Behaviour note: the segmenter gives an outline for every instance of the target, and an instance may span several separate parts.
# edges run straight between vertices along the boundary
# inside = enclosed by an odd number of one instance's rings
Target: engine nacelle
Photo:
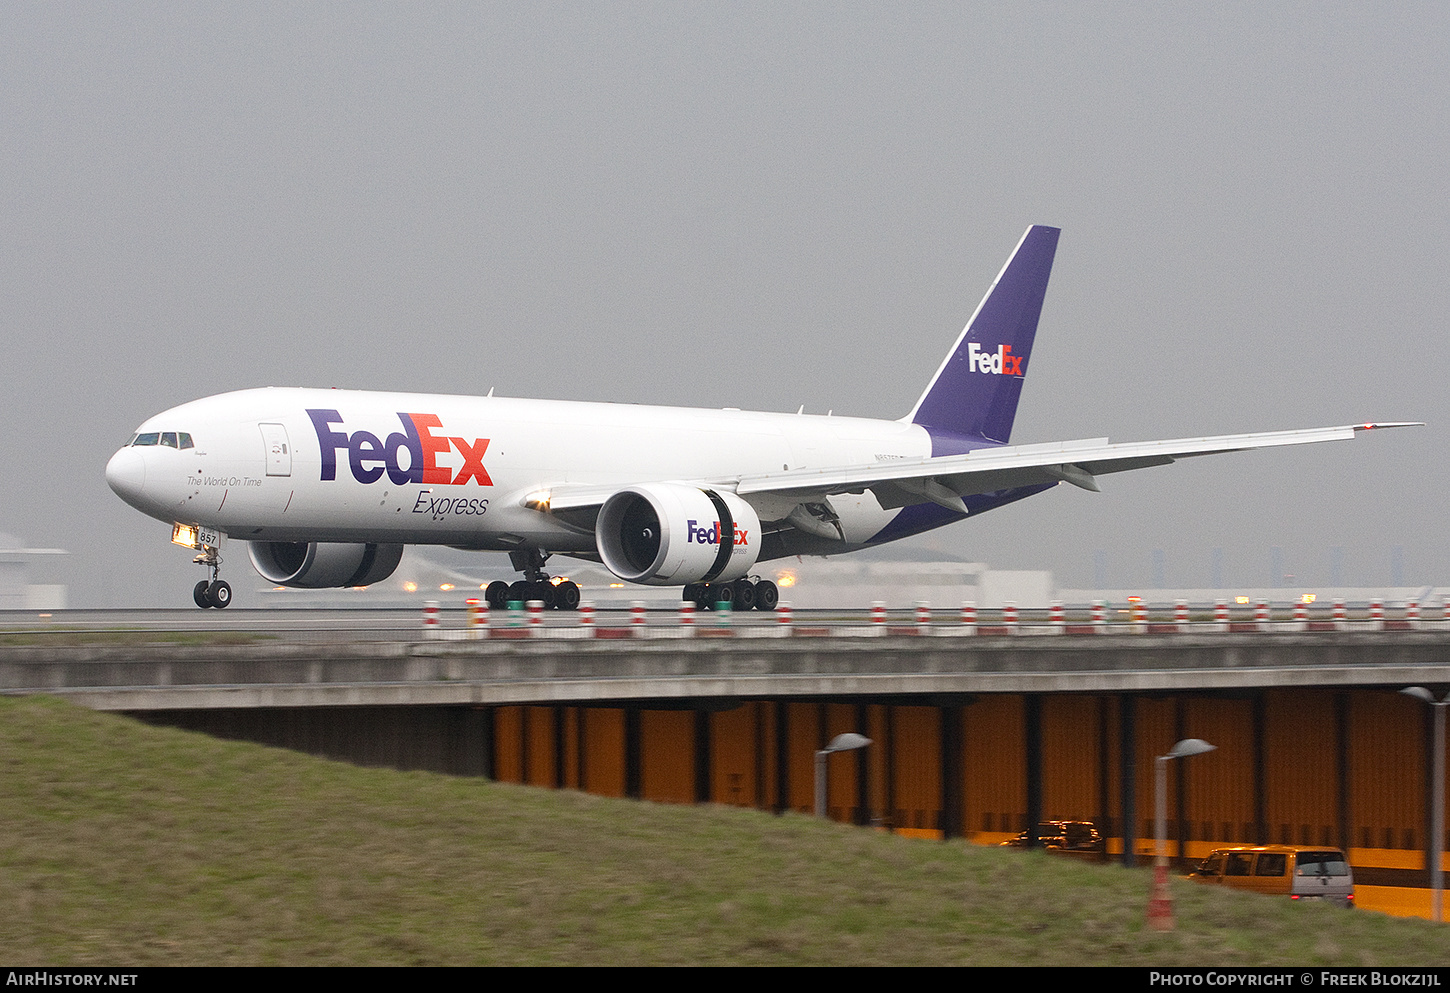
[[[255,541],[249,543],[248,553],[255,570],[270,582],[287,587],[312,589],[365,586],[387,579],[399,565],[404,545],[361,543]]]
[[[610,496],[602,506],[596,522],[596,545],[607,568],[622,580],[649,585],[679,585],[703,582],[728,582],[746,576],[754,565],[759,551],[760,521],[754,509],[738,495],[676,483],[649,483],[629,487]]]

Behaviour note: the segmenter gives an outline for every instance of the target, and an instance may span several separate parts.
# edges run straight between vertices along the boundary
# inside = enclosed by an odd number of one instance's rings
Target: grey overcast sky
[[[5,342],[0,531],[72,554],[40,564],[35,580],[70,583],[72,606],[186,605],[198,571],[164,526],[126,507],[104,485],[104,462],[145,416],[194,397],[259,385],[315,385],[750,408],[893,417],[906,413],[1028,223],[1064,229],[1013,441],[1109,436],[1123,441],[1386,420],[1425,420],[1430,426],[1293,451],[1218,457],[1106,478],[1100,495],[1066,487],[923,538],[918,545],[1006,568],[1051,568],[1065,586],[1090,584],[1100,549],[1111,586],[1149,583],[1154,549],[1164,549],[1168,585],[1204,585],[1216,547],[1229,583],[1267,585],[1275,546],[1287,572],[1325,583],[1333,547],[1342,546],[1346,582],[1387,584],[1398,545],[1406,584],[1450,584],[1446,313],[1450,252],[1450,5],[1442,3],[436,3],[47,3],[7,3],[0,53],[0,303]],[[227,569],[244,606],[256,579],[236,546]]]

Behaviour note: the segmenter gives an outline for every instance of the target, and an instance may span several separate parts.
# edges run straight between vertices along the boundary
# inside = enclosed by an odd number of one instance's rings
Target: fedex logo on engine
[[[722,527],[719,521],[712,522],[704,527],[699,527],[697,520],[687,520],[687,543],[714,544],[720,544]],[[732,546],[743,546],[747,544],[747,532],[735,526],[732,541]]]
[[[435,414],[397,412],[403,431],[390,433],[385,439],[363,429],[349,434],[333,429],[332,424],[341,425],[343,419],[336,409],[306,409],[317,433],[321,457],[321,480],[336,480],[338,451],[344,449],[352,475],[358,482],[366,484],[376,482],[386,472],[393,484],[420,483],[464,486],[470,479],[480,486],[493,486],[492,480],[481,462],[491,439],[467,439],[444,435],[440,418]],[[438,458],[455,450],[462,456],[462,467],[455,472],[448,466],[438,464]]]
[[[969,371],[997,375],[1023,376],[1022,362],[1025,356],[1013,355],[1011,345],[999,345],[996,352],[985,352],[977,342],[971,342],[968,346],[968,359]]]

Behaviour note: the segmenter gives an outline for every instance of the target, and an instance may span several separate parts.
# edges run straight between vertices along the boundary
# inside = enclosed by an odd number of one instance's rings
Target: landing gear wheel
[[[741,611],[753,610],[756,605],[756,587],[749,580],[741,579],[732,584],[733,588],[733,609]]]
[[[540,601],[545,609],[552,609],[555,605],[556,600],[555,587],[548,580],[539,580],[527,584],[530,590],[527,599]]]
[[[209,582],[204,580],[197,583],[193,592],[194,601],[198,607],[205,609],[213,606],[209,596]]]
[[[532,598],[532,584],[526,581],[521,580],[515,582],[508,587],[507,604],[516,602],[523,606]]]
[[[207,595],[210,605],[219,609],[226,608],[232,601],[232,590],[228,583],[219,580],[208,584]]]
[[[581,597],[580,588],[574,582],[565,580],[554,587],[555,593],[555,608],[562,610],[577,610]]]
[[[754,585],[755,599],[755,609],[765,611],[774,611],[779,604],[779,590],[774,582],[766,580],[761,580]]]
[[[494,581],[488,584],[484,592],[484,598],[490,609],[505,609],[508,603],[510,587],[508,583],[501,581]]]
[[[729,583],[713,584],[707,587],[707,599],[713,609],[730,609],[734,608],[735,590],[734,584]]]

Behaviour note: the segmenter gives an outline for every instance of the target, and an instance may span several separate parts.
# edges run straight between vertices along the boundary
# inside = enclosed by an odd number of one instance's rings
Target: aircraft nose
[[[116,494],[128,503],[139,508],[143,498],[145,482],[145,462],[143,453],[131,447],[126,447],[113,454],[106,467],[105,474],[107,483]]]

